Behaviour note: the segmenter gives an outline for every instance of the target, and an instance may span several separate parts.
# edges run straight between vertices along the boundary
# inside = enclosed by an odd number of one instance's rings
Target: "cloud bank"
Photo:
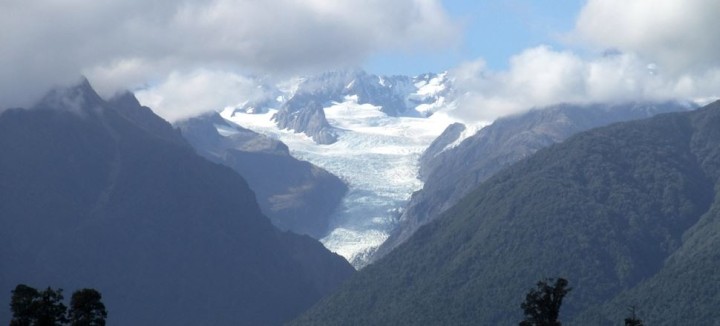
[[[557,51],[545,45],[528,49],[510,59],[509,69],[502,71],[490,71],[481,60],[466,63],[451,71],[457,88],[457,108],[451,114],[465,122],[482,121],[492,121],[499,117],[523,112],[535,107],[542,107],[559,103],[584,103],[638,101],[658,101],[675,99],[688,100],[702,100],[707,97],[716,96],[720,90],[720,69],[714,68],[698,73],[677,75],[665,72],[656,65],[634,54],[614,53],[588,58],[584,58],[570,51]]]
[[[101,92],[107,94],[117,89],[162,79],[170,73],[179,70],[189,71],[200,67],[258,73],[285,75],[361,64],[366,57],[378,51],[397,50],[429,50],[452,45],[458,40],[459,27],[451,21],[438,0],[350,0],[340,1],[318,0],[199,0],[191,1],[157,0],[152,1],[130,0],[97,1],[87,0],[4,0],[0,5],[0,107],[25,105],[52,86],[77,80],[78,75],[85,74]]]
[[[451,71],[458,88],[457,108],[451,113],[465,122],[491,121],[499,117],[562,102],[578,103],[664,100],[677,99],[703,102],[720,96],[720,33],[713,32],[720,29],[720,21],[715,17],[720,11],[720,2],[713,0],[589,0],[578,15],[574,30],[568,32],[569,47],[580,46],[572,50],[559,51],[546,46],[529,48],[510,58],[508,70],[494,71],[486,67],[482,59],[463,64]]]
[[[595,47],[616,48],[623,52],[634,53],[661,66],[669,73],[676,74],[695,73],[720,66],[720,32],[720,21],[717,16],[720,11],[720,1],[712,0],[589,0],[580,13],[573,36],[577,39]]]
[[[159,115],[170,122],[174,122],[199,115],[206,112],[216,111],[230,105],[238,105],[248,101],[259,100],[267,97],[266,93],[257,80],[229,72],[200,69],[192,72],[183,74],[175,72],[170,74],[163,82],[155,87],[135,92],[136,97],[142,104],[151,108]]]

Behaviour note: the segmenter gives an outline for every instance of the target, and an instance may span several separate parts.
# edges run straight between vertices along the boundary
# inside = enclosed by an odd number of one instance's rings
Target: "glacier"
[[[418,117],[390,116],[381,111],[381,107],[370,104],[358,104],[358,96],[346,96],[342,102],[334,102],[324,108],[327,120],[338,132],[338,141],[328,145],[318,145],[306,135],[278,129],[272,118],[277,109],[270,109],[263,113],[248,113],[231,106],[221,111],[223,118],[255,131],[280,140],[289,146],[292,156],[311,162],[342,178],[348,183],[349,191],[332,219],[331,230],[321,241],[328,249],[341,255],[357,268],[363,268],[368,262],[367,258],[386,239],[397,224],[397,219],[412,193],[422,187],[422,182],[417,179],[418,158],[429,145],[454,119],[440,111],[428,117]]]

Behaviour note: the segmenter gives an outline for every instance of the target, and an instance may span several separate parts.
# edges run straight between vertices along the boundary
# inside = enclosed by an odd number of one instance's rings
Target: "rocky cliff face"
[[[292,130],[299,133],[303,133],[309,136],[318,144],[331,144],[337,141],[337,134],[327,120],[325,116],[322,104],[314,100],[310,99],[311,95],[296,95],[282,106],[273,118],[279,128]]]

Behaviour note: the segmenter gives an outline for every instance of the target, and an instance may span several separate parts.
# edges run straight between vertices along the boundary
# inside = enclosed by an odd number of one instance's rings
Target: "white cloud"
[[[615,48],[627,53],[634,53],[661,66],[669,73],[678,74],[702,72],[720,66],[720,27],[720,21],[717,16],[720,11],[720,0],[589,0],[582,10],[576,24],[576,29],[573,33],[574,37],[594,47]]]
[[[484,121],[491,121],[499,117],[522,112],[535,107],[542,107],[559,103],[577,103],[614,102],[642,100],[699,99],[717,96],[720,89],[720,69],[713,68],[701,73],[680,75],[668,73],[635,55],[618,53],[587,59],[568,51],[556,51],[546,46],[541,46],[528,49],[510,59],[509,69],[502,71],[488,70],[482,60],[466,63],[451,71],[457,88],[457,107],[451,114],[467,122]]]
[[[203,70],[194,71],[190,73],[172,73],[160,84],[148,89],[135,92],[136,96],[141,103],[152,108],[154,112],[171,122],[193,117],[206,112],[215,111],[231,105],[237,105],[249,101],[261,99],[268,95],[259,85],[258,81],[229,72]]]
[[[720,95],[720,32],[720,20],[716,17],[720,10],[720,0],[588,0],[577,17],[574,30],[569,32],[569,40],[581,47],[580,51],[557,51],[545,46],[530,48],[511,58],[508,69],[504,71],[492,71],[487,69],[481,60],[464,64],[453,71],[459,90],[458,106],[453,114],[467,121],[491,121],[498,117],[521,112],[533,108],[564,102],[576,103],[682,99],[704,102]],[[592,56],[593,52],[606,54]]]
[[[191,1],[157,0],[152,1],[130,0],[95,1],[89,0],[5,0],[0,2],[0,107],[27,105],[27,101],[55,84],[76,80],[80,73],[86,74],[93,84],[106,91],[151,79],[158,79],[177,69],[189,70],[200,67],[240,69],[260,73],[288,74],[361,64],[366,57],[378,51],[395,50],[430,50],[454,44],[458,36],[458,26],[451,21],[438,0],[346,0],[342,1],[324,0],[199,0]]]

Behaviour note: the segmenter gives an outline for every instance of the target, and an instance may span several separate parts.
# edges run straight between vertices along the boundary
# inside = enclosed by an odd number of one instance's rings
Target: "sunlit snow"
[[[317,145],[306,135],[278,129],[271,119],[276,110],[271,110],[265,114],[234,113],[231,107],[220,113],[223,117],[242,126],[279,139],[287,144],[294,156],[322,167],[344,179],[349,185],[349,191],[337,213],[333,216],[331,232],[320,240],[327,248],[345,257],[356,267],[365,266],[368,257],[387,237],[396,224],[399,212],[413,192],[421,188],[422,184],[417,178],[417,159],[424,149],[453,121],[441,112],[428,118],[388,117],[375,106],[368,104],[357,104],[357,97],[348,97],[345,102],[325,108],[326,117],[331,125],[338,128],[339,140],[332,145]]]

